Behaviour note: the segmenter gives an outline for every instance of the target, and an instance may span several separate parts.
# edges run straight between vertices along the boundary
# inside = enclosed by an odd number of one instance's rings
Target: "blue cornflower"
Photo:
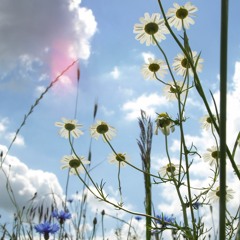
[[[138,221],[139,221],[143,218],[141,216],[137,216],[134,218]]]
[[[49,233],[53,234],[57,232],[59,229],[59,228],[58,224],[50,224],[50,223],[46,221],[46,222],[38,224],[39,225],[34,226],[34,228],[38,233],[43,234],[44,234],[44,238],[45,240],[49,239]]]
[[[58,212],[57,210],[56,210],[52,212],[52,216],[58,219],[60,224],[63,224],[65,221],[66,220],[71,218],[71,213],[67,212],[66,212],[62,210]]]
[[[172,216],[169,217],[169,216],[164,215],[163,219],[165,223],[174,223],[175,222],[175,218]]]
[[[67,200],[67,202],[72,203],[73,201],[73,199],[71,198]]]
[[[166,215],[163,215],[159,216],[161,215],[156,215],[156,219],[157,218],[160,220],[156,222],[162,225],[162,227],[164,227],[169,224],[171,224],[175,222],[175,218],[172,216],[170,216],[170,217]]]
[[[193,206],[194,209],[198,210],[201,205],[202,207],[202,203],[200,203],[197,201],[195,202],[194,202],[192,206]]]

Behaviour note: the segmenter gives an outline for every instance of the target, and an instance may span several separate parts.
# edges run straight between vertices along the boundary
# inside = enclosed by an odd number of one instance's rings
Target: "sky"
[[[162,86],[157,81],[145,80],[141,74],[141,67],[149,57],[163,58],[155,46],[147,47],[136,41],[133,32],[133,27],[146,12],[152,13],[159,12],[157,1],[135,0],[109,1],[68,0],[70,1],[24,0],[20,1],[2,0],[0,4],[0,110],[0,149],[5,153],[29,109],[44,90],[59,74],[75,60],[80,59],[48,92],[30,115],[10,150],[4,166],[11,165],[11,181],[17,200],[21,206],[37,192],[45,197],[53,189],[60,196],[64,195],[67,176],[67,172],[61,169],[60,159],[71,152],[67,140],[60,137],[54,123],[63,117],[71,119],[75,116],[83,126],[84,135],[73,143],[80,155],[87,156],[90,142],[89,128],[93,120],[93,108],[96,101],[98,105],[97,119],[104,120],[117,129],[117,135],[112,142],[118,151],[127,153],[132,163],[141,168],[141,160],[136,140],[139,136],[138,119],[141,109],[146,111],[154,121],[157,112],[167,112],[172,115],[176,112],[175,102],[169,102],[163,94]],[[198,7],[194,24],[188,31],[190,42],[193,50],[200,52],[204,62],[200,77],[211,106],[213,107],[209,92],[210,89],[218,102],[219,96],[220,1],[194,0],[193,4]],[[240,3],[235,1],[229,4],[228,87],[228,142],[231,147],[240,128],[240,112],[236,110],[240,104],[240,29],[235,27],[239,16]],[[106,190],[113,198],[117,198],[117,167],[109,164],[107,158],[111,150],[102,140],[93,140],[92,145],[92,166],[96,166],[92,172],[97,182],[106,181]],[[201,129],[199,120],[206,112],[199,97],[194,93],[189,95],[188,115],[189,119],[186,138],[190,145],[193,140],[201,154],[214,143],[209,133]],[[139,188],[135,193],[136,186],[143,186],[143,176],[126,166],[121,171],[124,201],[128,207],[134,211],[144,211],[144,188]],[[160,213],[172,214],[179,210],[179,203],[172,193],[169,193],[170,186],[154,186],[154,200],[155,210]],[[167,162],[163,136],[158,135],[153,137],[152,165],[155,172]],[[209,173],[206,169],[206,163],[197,158],[192,177],[195,184],[207,184]],[[1,180],[0,187],[1,193],[0,212],[11,212],[13,208],[6,193],[5,182]],[[180,51],[169,35],[161,44],[171,61]],[[230,208],[239,204],[239,183],[229,169],[228,185],[236,190],[235,198],[229,203]],[[82,189],[82,185],[75,176],[71,176],[69,183],[69,196]],[[174,132],[170,138],[170,148],[173,159],[177,160],[178,135]],[[103,206],[111,211],[109,207],[100,204],[96,201],[90,200],[92,212],[101,211]],[[175,1],[162,1],[165,9],[169,8]],[[77,85],[77,69],[80,69],[80,81]],[[127,214],[121,213],[123,217],[130,218]],[[208,222],[209,215],[203,211]],[[237,154],[238,164],[240,155],[238,150]],[[186,2],[179,0],[179,5]]]

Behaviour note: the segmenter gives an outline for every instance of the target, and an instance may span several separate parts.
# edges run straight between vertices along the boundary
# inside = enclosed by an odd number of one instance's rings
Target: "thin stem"
[[[159,221],[159,219],[155,217],[151,216],[148,215],[143,213],[131,211],[131,210],[125,208],[118,204],[116,204],[108,200],[107,199],[105,196],[101,195],[100,196],[93,192],[93,191],[84,181],[76,169],[76,174],[81,181],[86,187],[96,198],[105,202],[113,206],[117,209],[119,209],[131,214],[138,216],[147,217],[149,217],[155,220]],[[173,224],[169,223],[169,225],[176,226]]]
[[[190,181],[189,167],[190,167],[188,158],[188,154],[189,152],[186,145],[185,140],[183,126],[183,121],[181,111],[182,113],[180,101],[178,101],[178,105],[180,117],[179,122],[180,122],[179,127],[180,125],[180,134],[181,142],[183,146],[183,149],[185,158],[186,170],[187,184],[187,188],[188,192],[189,202],[192,202],[191,186]],[[198,239],[196,237],[196,231],[195,220],[193,208],[191,203],[190,205],[190,209],[192,221],[193,231],[194,239]]]
[[[191,231],[189,231],[188,217],[187,216],[186,207],[181,195],[180,188],[180,184],[178,184],[178,183],[173,175],[173,172],[171,172],[171,176],[174,183],[174,185],[176,189],[178,196],[179,199],[182,207],[184,223],[185,225],[184,227],[186,228],[188,237],[191,236]],[[170,165],[171,165],[171,160],[168,149],[168,139],[166,134],[165,137],[165,148],[168,160]]]
[[[153,34],[152,37],[154,40],[157,46],[163,55],[165,60],[168,67],[168,69],[170,73],[172,80],[173,78],[174,83],[176,83],[176,81],[172,72],[171,67],[169,63],[168,59],[165,53],[159,44],[157,40]]]
[[[130,166],[135,169],[138,170],[138,171],[153,177],[158,178],[159,178],[159,176],[152,174],[148,172],[144,171],[141,169],[133,165],[124,159],[121,159],[122,161]],[[103,136],[106,141],[113,152],[117,155],[117,153],[109,141],[105,135],[104,133]]]
[[[121,198],[120,202],[122,203],[123,202],[122,195],[121,180],[120,176],[121,168],[121,163],[119,160],[118,165],[118,184],[119,188],[120,200]]]
[[[91,182],[100,195],[102,194],[102,193],[99,189],[95,182],[93,180],[91,176],[87,170],[83,163],[82,162],[81,164],[84,170]],[[74,154],[78,159],[81,162],[81,160],[78,156],[78,155],[75,150],[72,143],[71,138],[69,138],[69,142],[72,150]],[[93,193],[92,190],[91,191],[88,185],[84,180],[81,180],[87,188],[89,190]],[[77,173],[79,172],[75,169]],[[80,176],[78,173],[77,175],[80,177]]]
[[[101,216],[102,215],[101,225],[102,229],[102,234],[103,240],[105,240],[104,231],[104,217],[105,213],[103,209]]]
[[[240,138],[240,132],[239,132],[235,141],[232,153],[233,158],[234,158],[236,150],[238,145],[238,141]]]

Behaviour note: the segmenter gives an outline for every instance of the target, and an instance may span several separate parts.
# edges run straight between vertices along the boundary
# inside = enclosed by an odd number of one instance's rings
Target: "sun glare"
[[[50,51],[51,63],[51,67],[50,71],[51,81],[53,81],[69,66],[76,61],[77,57],[74,57],[71,51],[72,47],[71,43],[68,42],[63,40],[59,40],[56,42],[54,42],[54,44]],[[57,94],[66,94],[70,92],[74,91],[75,88],[77,84],[79,73],[78,67],[78,63],[75,63],[60,77],[58,83],[53,87],[53,91]]]

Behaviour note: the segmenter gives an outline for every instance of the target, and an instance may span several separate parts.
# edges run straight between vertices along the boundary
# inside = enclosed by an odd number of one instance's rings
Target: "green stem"
[[[171,177],[174,183],[174,185],[176,189],[178,196],[179,199],[182,207],[184,223],[184,228],[186,231],[188,237],[192,236],[191,231],[189,231],[188,216],[187,218],[186,206],[183,200],[180,190],[180,184],[177,182],[176,181],[175,176],[174,178],[172,171],[171,173]],[[168,142],[167,135],[165,135],[165,144],[167,157],[170,164],[171,164],[171,160],[168,149]],[[180,167],[181,169],[181,166]]]
[[[89,179],[93,185],[100,195],[102,195],[102,193],[99,189],[99,188],[95,182],[93,180],[91,176],[86,168],[82,162],[81,164],[82,166]],[[77,157],[80,162],[81,160],[78,156],[78,155],[75,150],[73,146],[73,144],[70,137],[69,136],[69,141],[72,151],[76,157]],[[87,187],[88,190],[92,193],[94,192],[89,188],[88,184],[86,184],[86,181],[85,181],[81,178],[80,180],[84,183],[85,187]],[[77,170],[75,169],[77,174],[79,177],[80,179],[80,175],[79,175]]]
[[[238,141],[240,138],[240,132],[239,132],[235,141],[235,142],[232,153],[233,158],[234,158],[236,150],[238,145]]]
[[[181,107],[179,102],[178,100],[179,105],[180,121],[180,132],[181,142],[183,146],[184,155],[185,157],[186,171],[187,183],[188,197],[189,202],[192,202],[191,186],[190,181],[189,166],[188,154],[188,150],[185,141],[183,126],[182,122]],[[190,204],[191,220],[192,218],[193,234],[194,238],[192,239],[197,239],[196,232],[195,220],[193,208],[192,204]]]
[[[138,170],[138,171],[148,175],[156,178],[160,178],[159,176],[152,174],[149,172],[144,171],[141,169],[133,165],[127,161],[123,159],[122,160],[122,161],[130,166],[136,170]],[[113,152],[117,155],[117,153],[109,141],[105,135],[104,133],[103,135],[105,140]]]
[[[221,11],[221,31],[220,54],[220,125],[220,132],[219,130],[220,138],[220,200],[219,209],[220,213],[219,224],[219,240],[225,240],[226,228],[226,223],[225,225],[226,219],[226,153],[226,116],[227,106],[226,108],[227,100],[227,54],[228,32],[228,0],[222,0]]]
[[[152,214],[152,205],[151,188],[151,179],[149,174],[144,174],[145,180],[145,200],[146,198],[145,206],[145,211],[147,215],[151,216]],[[150,240],[151,238],[151,219],[152,218],[148,217],[146,219],[146,240]],[[150,169],[149,168],[145,170],[149,173],[150,171]]]
[[[120,202],[123,203],[122,193],[121,182],[120,174],[121,170],[121,164],[119,160],[118,165],[118,182],[119,190],[120,198]]]

